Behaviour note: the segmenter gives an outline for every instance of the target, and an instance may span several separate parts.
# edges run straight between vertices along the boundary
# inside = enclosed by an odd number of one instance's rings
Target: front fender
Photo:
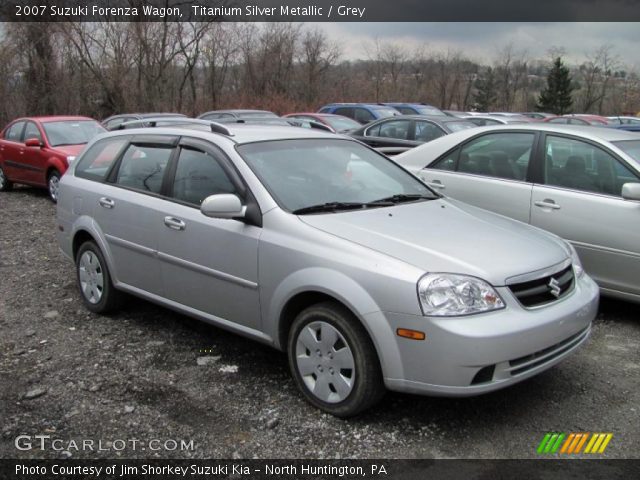
[[[363,287],[354,280],[346,275],[330,269],[315,267],[297,271],[284,278],[271,294],[271,300],[263,317],[266,323],[263,327],[274,340],[275,347],[283,350],[285,346],[280,344],[279,329],[282,313],[288,301],[300,293],[311,292],[317,292],[325,294],[334,298],[346,306],[357,318],[367,331],[376,349],[383,372],[385,377],[400,378],[393,375],[402,375],[401,359],[393,330],[382,311],[375,301]]]

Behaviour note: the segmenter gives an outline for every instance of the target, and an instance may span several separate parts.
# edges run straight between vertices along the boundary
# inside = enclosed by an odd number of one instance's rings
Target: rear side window
[[[172,198],[199,206],[205,198],[211,195],[227,193],[237,193],[231,181],[218,161],[211,155],[202,151],[184,148],[180,151],[173,187]]]
[[[13,124],[6,132],[5,139],[15,142],[21,142],[21,137],[22,131],[25,124],[24,120]]]
[[[120,164],[116,180],[116,184],[126,187],[148,192],[159,194],[161,190],[162,182],[165,170],[173,151],[172,148],[141,145],[135,145],[131,144],[127,149]]]
[[[92,145],[80,159],[75,169],[75,175],[79,177],[97,181],[104,181],[107,175],[118,155],[129,139],[121,136],[98,141]]]
[[[356,120],[362,123],[367,123],[375,119],[374,115],[370,112],[367,110],[363,108],[356,108],[355,111],[355,120]]]
[[[415,140],[425,142],[429,142],[446,134],[441,128],[434,124],[429,122],[421,121],[416,121],[415,126]]]

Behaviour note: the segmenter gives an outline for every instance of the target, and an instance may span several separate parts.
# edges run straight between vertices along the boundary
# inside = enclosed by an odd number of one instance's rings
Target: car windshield
[[[473,128],[477,127],[477,125],[470,121],[457,121],[453,122],[446,122],[446,126],[451,132],[455,132],[466,129]]]
[[[304,139],[300,140],[282,140],[252,143],[237,147],[238,151],[283,209],[295,213],[315,213],[345,209],[389,206],[404,201],[415,201],[438,198],[429,188],[389,159],[354,141],[335,139]]]
[[[98,122],[91,120],[70,120],[68,121],[63,121],[45,122],[42,124],[46,134],[50,146],[54,147],[56,146],[85,144],[96,135],[106,131]]]
[[[356,121],[346,117],[323,117],[324,120],[333,128],[337,131],[343,131],[355,129],[363,126]]]
[[[392,108],[375,108],[375,110],[379,117],[380,118],[392,117],[393,116],[400,115],[400,112]]]
[[[640,140],[630,140],[626,141],[617,141],[611,142],[630,156],[635,160],[640,163]]]

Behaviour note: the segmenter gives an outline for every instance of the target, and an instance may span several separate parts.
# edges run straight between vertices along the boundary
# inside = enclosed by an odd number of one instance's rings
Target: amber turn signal
[[[425,340],[426,336],[424,332],[417,331],[409,329],[402,328],[398,328],[396,332],[398,336],[415,340]]]

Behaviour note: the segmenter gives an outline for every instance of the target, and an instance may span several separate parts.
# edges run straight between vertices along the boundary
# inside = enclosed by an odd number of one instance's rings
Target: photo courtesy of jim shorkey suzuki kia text
[[[346,5],[337,5],[319,6],[315,5],[301,6],[292,6],[284,5],[273,7],[254,5],[247,5],[243,7],[229,6],[211,6],[194,4],[188,5],[188,9],[177,7],[160,7],[152,5],[113,7],[96,4],[92,5],[61,6],[51,5],[16,5],[14,13],[17,19],[24,17],[38,18],[47,17],[54,21],[66,18],[88,17],[99,18],[111,17],[125,19],[129,17],[133,19],[142,15],[148,18],[156,18],[160,19],[169,17],[173,20],[178,20],[190,15],[200,18],[226,18],[239,20],[243,17],[260,18],[268,19],[278,17],[299,17],[299,21],[304,21],[305,17],[316,18],[336,18],[341,19],[350,18],[355,20],[364,18],[367,7],[353,7]]]
[[[15,468],[15,475],[53,476],[64,475],[85,475],[98,478],[102,475],[112,478],[123,477],[131,478],[137,475],[143,476],[150,475],[172,475],[178,477],[184,477],[188,475],[223,476],[239,477],[243,476],[262,475],[278,477],[299,475],[304,477],[322,475],[329,475],[333,477],[368,477],[379,476],[383,478],[388,475],[388,471],[384,464],[373,463],[366,468],[359,465],[355,466],[315,465],[302,463],[297,465],[274,465],[267,463],[247,465],[240,462],[234,462],[227,464],[219,464],[214,466],[194,464],[186,466],[166,465],[162,466],[145,464],[139,465],[129,465],[125,463],[117,465],[93,466],[74,466],[54,463],[51,467],[41,466],[28,466],[17,464]]]

